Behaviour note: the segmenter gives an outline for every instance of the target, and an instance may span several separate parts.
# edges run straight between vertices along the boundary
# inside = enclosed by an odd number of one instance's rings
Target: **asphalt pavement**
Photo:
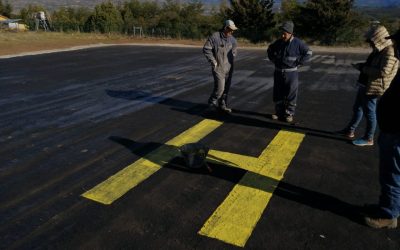
[[[357,72],[350,64],[365,60],[368,54],[354,53],[315,52],[311,63],[300,68],[300,81],[298,105],[294,124],[269,119],[274,110],[272,99],[273,65],[266,58],[266,49],[239,49],[229,100],[234,113],[227,115],[207,109],[206,103],[212,88],[211,70],[199,47],[131,46],[102,47],[0,59],[0,249],[312,249],[400,249],[400,229],[371,229],[363,224],[363,205],[377,202],[379,194],[378,169],[378,146],[358,147],[334,132],[343,128],[350,119],[356,91]],[[205,169],[188,169],[178,151],[179,145],[198,141],[210,148],[209,171]],[[222,232],[213,221],[225,216],[227,221],[221,224],[226,233],[221,237],[212,231]],[[362,137],[365,127],[365,120],[355,134]],[[251,198],[235,199],[248,191]],[[287,164],[279,165],[276,159],[284,159]],[[234,242],[242,237],[243,246]],[[231,242],[223,237],[234,238]],[[95,192],[92,196],[84,194]]]

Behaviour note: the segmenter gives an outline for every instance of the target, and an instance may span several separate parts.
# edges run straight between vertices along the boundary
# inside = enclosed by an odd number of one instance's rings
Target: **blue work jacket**
[[[277,40],[268,47],[267,51],[268,57],[275,65],[275,69],[295,69],[299,66],[304,64],[310,60],[312,56],[312,52],[306,44],[302,41],[296,37],[292,37],[289,41],[286,42],[281,39]]]

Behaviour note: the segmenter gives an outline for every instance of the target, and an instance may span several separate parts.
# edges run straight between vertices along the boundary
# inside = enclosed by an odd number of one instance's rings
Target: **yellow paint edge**
[[[165,164],[167,163],[179,154],[177,147],[184,145],[182,144],[197,142],[223,124],[221,122],[213,120],[205,119],[191,128],[185,131],[176,137],[167,142],[166,145],[162,146],[154,152],[147,155],[141,158],[94,187],[81,195],[83,197],[103,204],[108,205],[124,195],[124,194],[155,173]]]
[[[201,235],[217,239],[236,246],[244,247],[262,214],[269,202],[274,191],[282,178],[284,173],[295,155],[304,137],[303,134],[285,131],[280,131],[274,139],[262,153],[255,164],[260,166],[255,166],[254,169],[259,169],[259,172],[248,172],[232,190],[222,203],[205,223],[198,233]],[[240,159],[230,159],[231,161],[240,162]],[[237,155],[238,158],[242,157]]]

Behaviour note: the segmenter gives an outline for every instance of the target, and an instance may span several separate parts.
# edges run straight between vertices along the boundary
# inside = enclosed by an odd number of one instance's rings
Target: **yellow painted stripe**
[[[162,146],[153,152],[141,158],[93,188],[82,194],[83,197],[96,201],[103,204],[110,204],[143,181],[159,170],[163,165],[167,163],[175,157],[179,155],[177,148],[183,145],[183,144],[197,142],[220,126],[222,122],[206,119],[172,139]]]
[[[260,171],[259,170],[260,165],[258,164],[259,160],[257,157],[248,156],[236,154],[235,153],[225,152],[214,150],[209,150],[207,158],[207,162],[213,163],[230,166],[232,167],[239,168],[249,171],[256,172]]]
[[[199,234],[209,237],[218,239],[227,243],[242,247],[245,245],[268,203],[275,189],[279,183],[304,138],[304,134],[285,131],[280,131],[260,156],[257,161],[251,163],[256,165],[252,167],[253,172],[247,172],[240,181],[233,189],[200,230]],[[236,159],[230,158],[229,161],[238,164],[240,168],[243,161],[242,156],[236,155]],[[222,153],[215,152],[214,157],[222,159],[224,158]]]

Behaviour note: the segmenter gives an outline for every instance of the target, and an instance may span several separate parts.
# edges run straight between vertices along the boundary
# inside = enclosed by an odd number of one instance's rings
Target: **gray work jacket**
[[[226,73],[230,72],[233,68],[234,58],[237,53],[237,44],[236,40],[233,36],[225,37],[223,32],[215,32],[209,37],[204,45],[203,50],[204,55],[210,63],[214,70],[219,73]]]

